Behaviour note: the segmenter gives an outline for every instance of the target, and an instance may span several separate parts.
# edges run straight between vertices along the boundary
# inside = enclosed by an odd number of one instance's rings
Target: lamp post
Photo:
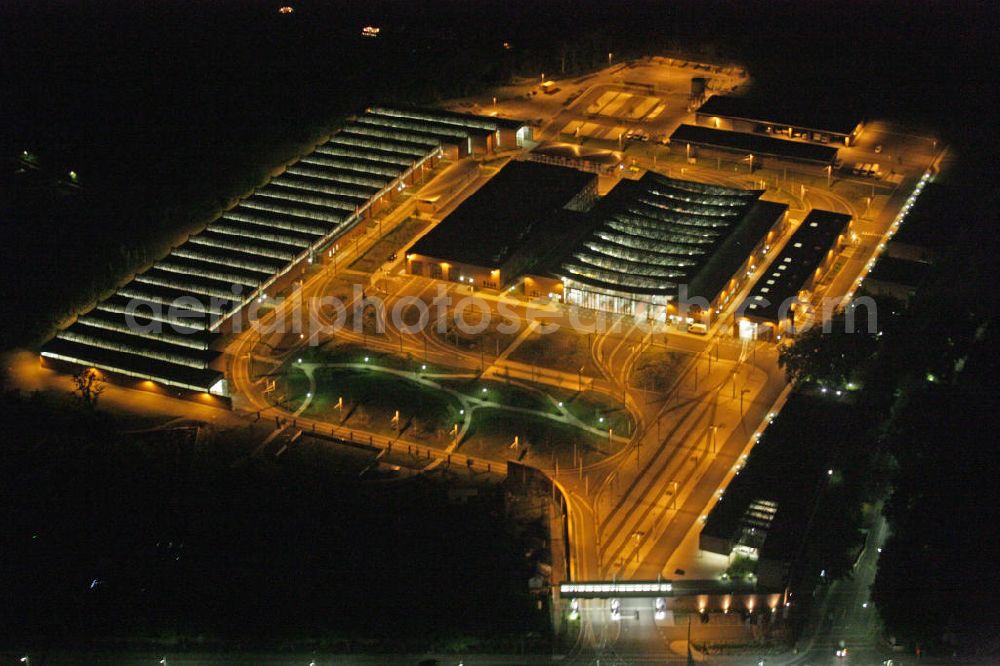
[[[741,418],[742,418],[744,414],[743,409],[743,396],[751,391],[750,390],[745,388],[741,390],[740,395],[740,408]]]

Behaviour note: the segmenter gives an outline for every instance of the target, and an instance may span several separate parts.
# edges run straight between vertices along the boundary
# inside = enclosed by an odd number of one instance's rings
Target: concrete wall
[[[500,267],[488,267],[443,260],[439,258],[415,253],[411,253],[406,255],[406,269],[408,274],[442,280],[468,285],[478,289],[499,289],[503,286],[505,277]]]
[[[733,163],[739,163],[744,167],[740,171],[749,176],[749,166],[745,159],[747,155],[745,151],[728,150],[691,144],[690,157],[692,164],[703,163],[707,160],[709,166],[717,166],[719,161]],[[780,170],[786,168],[793,169],[818,176],[827,176],[827,165],[804,161],[800,161],[760,155],[754,155],[754,171],[764,168],[775,170]],[[670,151],[681,156],[687,154],[686,143],[678,141],[671,144]]]
[[[887,243],[885,252],[887,256],[900,259],[929,263],[936,259],[938,253],[932,249],[918,245],[901,242],[895,240],[891,240]]]
[[[765,123],[742,119],[717,116],[696,112],[696,124],[717,129],[759,134],[781,138],[800,139],[814,143],[851,146],[863,130],[863,123],[859,123],[849,135],[831,132],[817,132],[801,127],[782,125],[775,123]],[[767,126],[772,128],[771,132],[766,131]]]
[[[710,552],[722,555],[729,556],[732,549],[731,540],[714,535],[707,534],[703,532],[699,536],[699,549]]]
[[[525,275],[523,281],[521,290],[524,295],[530,298],[549,298],[549,294],[555,294],[554,298],[562,302],[564,286],[561,279],[544,276]]]

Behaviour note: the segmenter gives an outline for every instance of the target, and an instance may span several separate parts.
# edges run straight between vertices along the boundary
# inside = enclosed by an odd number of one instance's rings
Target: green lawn
[[[506,406],[543,411],[554,414],[559,413],[554,404],[547,398],[543,387],[533,388],[497,381],[484,381],[476,379],[457,379],[453,380],[439,380],[441,385],[472,397],[489,400]]]
[[[391,419],[398,409],[404,436],[443,448],[452,442],[451,429],[472,414],[470,429],[461,446],[462,452],[500,460],[517,457],[521,450],[508,448],[516,435],[527,448],[526,461],[548,467],[558,458],[560,466],[572,466],[574,458],[574,443],[587,464],[603,459],[620,447],[619,442],[611,445],[605,433],[611,428],[617,436],[628,436],[633,430],[632,420],[619,403],[611,397],[589,392],[582,393],[519,382],[487,381],[464,378],[431,378],[443,388],[438,389],[374,369],[380,367],[412,370],[414,364],[398,357],[366,351],[355,346],[342,346],[328,350],[313,350],[302,362],[363,363],[366,355],[373,369],[322,367],[314,368],[315,384],[310,403],[303,416],[387,435],[396,433]],[[283,404],[290,409],[300,408],[310,389],[309,379],[294,357],[286,368],[287,397]],[[476,407],[474,403],[465,408],[473,411],[463,414],[461,400],[449,391],[515,409],[531,410],[540,414],[517,412],[492,406]],[[560,415],[559,402],[568,414],[599,433],[544,417]],[[428,368],[428,373],[438,370],[445,373],[448,369]],[[339,398],[343,398],[343,410],[337,408]]]
[[[522,461],[542,467],[550,467],[556,458],[561,468],[569,468],[573,465],[574,443],[578,452],[583,455],[585,464],[597,462],[604,459],[618,448],[617,443],[612,451],[606,439],[575,427],[540,417],[521,414],[513,414],[505,410],[485,408],[475,411],[472,427],[460,450],[468,455],[499,459],[518,459],[523,449],[528,449]],[[519,440],[519,448],[510,447],[516,435]]]
[[[448,433],[453,424],[461,420],[459,403],[446,393],[424,387],[405,379],[382,373],[342,368],[316,368],[316,388],[312,401],[304,416],[310,417],[389,435],[394,432],[391,421],[395,412],[399,411],[403,434],[409,438],[424,440],[429,444],[445,446],[450,440]],[[300,404],[308,385],[302,371],[295,370],[289,376],[291,402],[294,406]],[[337,409],[337,403],[342,396],[344,405],[343,410]]]

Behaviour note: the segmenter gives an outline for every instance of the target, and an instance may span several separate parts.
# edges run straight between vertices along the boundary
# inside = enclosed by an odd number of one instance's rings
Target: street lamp
[[[643,537],[645,533],[641,531],[637,531],[633,533],[633,537],[635,538],[636,542],[635,558],[637,563],[639,562],[639,558],[641,546],[641,542]]]
[[[722,424],[714,424],[709,426],[710,434],[710,442],[712,453],[716,453],[716,439],[717,431]]]

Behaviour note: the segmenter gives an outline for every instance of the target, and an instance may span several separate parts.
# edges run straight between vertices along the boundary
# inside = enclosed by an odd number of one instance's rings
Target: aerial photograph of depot
[[[400,665],[641,664],[796,665],[1000,664],[1000,357],[996,287],[1000,253],[1000,122],[995,103],[999,4],[969,0],[628,0],[368,0],[130,0],[41,2],[16,0],[0,4],[0,287],[0,665]]]

